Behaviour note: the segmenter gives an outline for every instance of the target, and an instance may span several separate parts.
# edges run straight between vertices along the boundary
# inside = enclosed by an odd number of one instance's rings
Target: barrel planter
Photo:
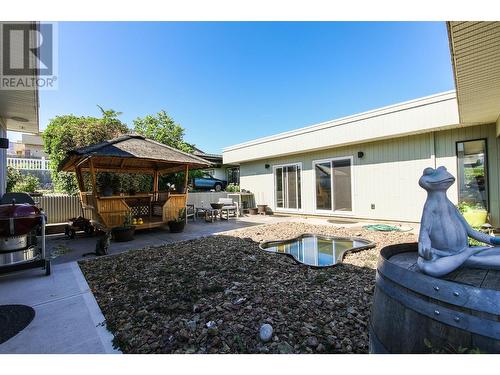
[[[382,249],[377,269],[376,283],[370,321],[369,343],[370,353],[500,353],[500,271],[472,269],[465,268],[457,270],[441,279],[428,276],[418,271],[416,264],[418,247],[417,243],[390,245]]]

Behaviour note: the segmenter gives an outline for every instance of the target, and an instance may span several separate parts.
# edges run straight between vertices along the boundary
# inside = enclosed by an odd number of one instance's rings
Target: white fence
[[[82,211],[79,196],[71,196],[62,194],[60,195],[53,195],[34,197],[33,198],[38,207],[43,209],[47,215],[48,220],[48,224],[62,223],[66,222],[71,218],[77,217],[82,215]]]
[[[49,170],[49,164],[50,160],[43,158],[39,159],[31,158],[21,158],[7,157],[7,165],[17,170]]]

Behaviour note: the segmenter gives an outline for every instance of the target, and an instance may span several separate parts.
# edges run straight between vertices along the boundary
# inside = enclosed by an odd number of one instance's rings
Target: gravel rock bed
[[[415,236],[409,233],[388,233],[297,223],[282,223],[247,228],[215,236],[171,244],[155,248],[146,248],[103,258],[81,261],[80,266],[106,319],[107,325],[115,337],[114,344],[126,353],[368,353],[368,321],[373,293],[376,261],[381,248],[392,243],[416,241]],[[265,240],[291,238],[303,233],[311,233],[342,236],[360,236],[377,242],[377,247],[346,256],[345,263],[331,268],[315,269],[297,263],[289,257],[259,250],[258,243]],[[265,342],[258,337],[263,323],[272,325],[272,338]]]

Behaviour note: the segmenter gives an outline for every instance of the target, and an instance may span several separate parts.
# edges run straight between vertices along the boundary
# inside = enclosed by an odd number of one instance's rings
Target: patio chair
[[[194,204],[186,204],[186,223],[190,217],[191,217],[194,222],[196,220],[195,209]]]
[[[169,193],[168,191],[166,192],[158,192],[154,193],[153,197],[152,208],[152,216],[160,216],[160,218],[163,214],[163,207],[168,199],[169,197]]]
[[[218,203],[223,204],[222,208],[221,209],[221,219],[224,213],[226,213],[226,218],[229,219],[230,212],[234,217],[239,217],[239,213],[240,213],[239,209],[239,205],[236,201],[235,203],[232,198],[219,198]]]

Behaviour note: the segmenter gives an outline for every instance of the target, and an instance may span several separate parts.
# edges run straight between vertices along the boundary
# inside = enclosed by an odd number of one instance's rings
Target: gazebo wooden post
[[[184,184],[184,188],[187,195],[188,178],[189,168],[189,167],[186,163],[185,168],[185,173]]]
[[[156,201],[158,199],[159,191],[159,174],[158,169],[156,169],[154,170],[153,181],[153,199]]]
[[[81,194],[82,193],[85,191],[85,190],[83,178],[82,171],[80,167],[78,167],[75,169],[77,180],[78,186]]]
[[[95,171],[93,161],[91,157],[89,160],[89,162],[90,170],[92,186],[93,194],[96,199],[97,197],[97,188]]]
[[[187,223],[188,214],[187,209],[187,202],[188,190],[187,192],[188,186],[188,180],[189,174],[188,176],[189,170],[189,166],[187,163],[185,166],[184,189],[185,197],[185,211],[184,209],[185,215],[185,222]]]
[[[84,206],[88,204],[86,195],[84,198],[85,187],[82,172],[80,166],[77,166],[75,169],[78,186],[79,190],[80,200],[81,204],[82,216],[85,217],[85,213]]]

